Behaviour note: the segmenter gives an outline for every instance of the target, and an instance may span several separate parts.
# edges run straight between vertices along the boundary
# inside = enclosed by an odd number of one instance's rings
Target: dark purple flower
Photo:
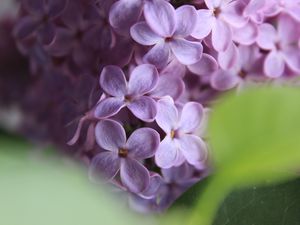
[[[126,136],[124,128],[117,122],[110,120],[104,120],[97,123],[95,132],[97,144],[106,151],[100,153],[93,158],[90,169],[90,175],[92,178],[102,175],[108,180],[114,178],[119,171],[120,173],[120,177],[123,184],[130,191],[136,193],[142,193],[142,195],[149,196],[147,189],[150,181],[149,171],[139,161],[152,157],[155,153],[160,141],[159,134],[154,130],[150,128],[141,128],[133,132],[126,142]]]
[[[37,32],[37,36],[43,44],[47,45],[51,43],[55,37],[56,31],[56,26],[52,21],[59,16],[65,8],[67,4],[67,0],[24,0],[22,1],[24,8],[28,11],[29,15],[21,19],[15,28],[15,36],[20,39],[23,39],[27,37],[31,34],[36,31]]]
[[[156,87],[158,80],[158,73],[156,68],[152,65],[146,64],[138,66],[131,72],[128,83],[126,80],[125,74],[123,72],[119,67],[115,66],[106,66],[102,71],[100,78],[100,85],[107,95],[108,96],[99,102],[95,111],[95,116],[99,118],[107,118],[112,116],[118,113],[123,107],[127,107],[136,117],[144,121],[149,122],[153,121],[156,115],[157,110],[156,107],[156,102],[150,97],[146,95]]]

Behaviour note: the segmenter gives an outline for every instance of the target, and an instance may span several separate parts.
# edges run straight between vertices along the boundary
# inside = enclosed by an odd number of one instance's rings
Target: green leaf
[[[105,187],[97,185],[92,186],[83,170],[75,166],[69,161],[64,158],[64,164],[60,161],[47,161],[42,158],[37,157],[29,151],[32,147],[27,143],[19,139],[1,135],[0,138],[0,197],[1,201],[0,208],[1,215],[0,220],[0,224],[15,225],[51,225],[55,224],[70,225],[81,225],[85,224],[94,225],[104,224],[113,225],[131,225],[140,224],[140,217],[128,211],[125,204],[118,200],[114,197],[109,195],[109,191],[105,190]],[[153,224],[153,221],[147,218],[143,218],[143,224]]]
[[[300,90],[293,88],[285,88],[274,88],[254,89],[246,91],[237,96],[233,96],[227,97],[224,101],[217,104],[213,111],[211,120],[209,124],[209,134],[215,168],[215,173],[208,183],[201,196],[188,224],[211,225],[219,204],[224,200],[225,196],[234,189],[255,184],[270,184],[296,177],[300,162],[300,103],[298,103],[300,96]]]

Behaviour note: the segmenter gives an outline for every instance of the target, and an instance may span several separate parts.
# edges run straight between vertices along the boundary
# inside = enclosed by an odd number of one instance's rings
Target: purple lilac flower
[[[156,119],[157,124],[163,129],[166,134],[166,136],[159,146],[155,156],[155,161],[158,166],[162,168],[169,168],[173,166],[179,166],[185,161],[193,165],[197,166],[201,160],[205,159],[206,155],[206,146],[200,137],[193,134],[193,133],[197,128],[202,120],[203,110],[202,106],[198,103],[192,102],[185,104],[180,115],[172,100],[169,96],[158,101],[158,112]]]
[[[145,95],[149,93],[156,87],[158,80],[158,74],[157,69],[152,65],[148,64],[144,64],[137,67],[133,70],[127,83],[125,75],[119,67],[115,66],[108,66],[104,68],[100,76],[100,85],[107,95],[108,96],[99,102],[95,111],[95,116],[98,118],[107,118],[112,116],[118,113],[122,108],[126,107],[138,118],[144,121],[150,122],[154,120],[157,111],[156,106],[156,102],[150,97]]]
[[[241,28],[248,22],[242,15],[243,10],[240,8],[239,1],[223,0],[205,0],[205,3],[208,9],[198,9],[198,21],[197,25],[192,34],[193,37],[200,39],[207,37],[211,32],[211,39],[213,48],[217,51],[220,52],[224,51],[228,48],[232,41],[232,27]]]
[[[289,15],[299,22],[300,22],[300,1],[298,0],[272,0],[268,1],[268,4],[264,12],[267,16],[274,16],[279,14],[280,13],[285,13]]]
[[[100,153],[93,158],[90,169],[91,178],[101,172],[106,179],[111,179],[115,177],[118,172],[120,172],[120,177],[123,185],[127,187],[129,191],[136,193],[141,193],[146,196],[150,195],[147,190],[150,180],[150,175],[148,170],[144,167],[140,161],[153,156],[159,144],[159,134],[154,130],[150,128],[141,128],[133,132],[126,142],[125,129],[118,123],[111,120],[102,120],[96,126],[96,140],[99,146],[103,148],[105,151]]]
[[[155,65],[159,68],[165,67],[170,60],[172,55],[174,55],[178,61],[185,65],[193,64],[197,62],[201,59],[203,48],[201,43],[187,40],[186,38],[192,33],[197,22],[197,16],[195,8],[191,6],[184,6],[180,7],[175,10],[170,3],[163,1],[158,1],[151,4],[146,4],[144,8],[144,15],[147,22],[139,22],[132,27],[130,32],[133,39],[141,45],[150,46],[154,46],[144,57],[144,61]]]
[[[296,72],[300,72],[300,53],[297,47],[297,43],[300,37],[299,30],[294,28],[297,27],[297,23],[288,15],[281,15],[278,21],[277,31],[271,24],[265,23],[259,26],[259,35],[257,39],[257,43],[262,49],[270,51],[265,60],[264,67],[264,71],[267,76],[274,78],[282,76],[286,65],[292,70]]]
[[[26,38],[31,34],[36,31],[38,37],[43,44],[50,44],[53,40],[55,36],[56,31],[56,27],[52,21],[59,16],[62,12],[67,4],[67,0],[24,0],[24,8],[28,11],[29,15],[21,20],[19,22],[16,26],[15,31],[14,31],[17,38],[22,39]]]
[[[262,65],[263,59],[262,55],[259,50],[256,46],[239,46],[238,50],[239,52],[239,59],[231,70],[224,70],[222,69],[214,72],[211,77],[211,84],[214,89],[221,91],[225,91],[237,86],[242,86],[244,82],[248,79],[255,79],[259,78],[262,71]]]

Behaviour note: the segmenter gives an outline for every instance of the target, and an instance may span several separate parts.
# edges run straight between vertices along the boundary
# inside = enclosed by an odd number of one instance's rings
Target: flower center
[[[244,70],[240,70],[238,75],[242,78],[245,78],[247,74]]]
[[[213,10],[213,15],[214,13],[215,17],[218,17],[220,15],[221,11],[222,10],[218,7]]]
[[[165,40],[165,42],[170,42],[174,39],[171,37],[166,37]]]
[[[170,135],[171,139],[178,138],[179,137],[179,133],[178,130],[171,130]]]
[[[120,148],[118,151],[118,153],[119,157],[124,158],[126,158],[128,154],[128,150],[126,149]]]

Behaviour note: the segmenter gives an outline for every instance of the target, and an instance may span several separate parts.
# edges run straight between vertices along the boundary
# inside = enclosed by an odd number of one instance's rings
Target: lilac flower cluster
[[[32,123],[44,131],[51,141],[62,146],[88,165],[90,178],[96,182],[106,180],[120,190],[129,193],[130,205],[140,211],[160,211],[167,207],[189,187],[206,175],[209,170],[208,147],[204,140],[206,123],[210,105],[219,94],[229,90],[238,90],[249,84],[270,83],[293,78],[300,74],[300,0],[192,0],[188,1],[142,0],[22,0],[20,15],[14,29],[14,34],[19,51],[29,60],[31,74],[37,77],[32,89],[25,94],[23,105]],[[72,126],[64,127],[70,121]],[[67,142],[70,147],[64,146]]]

